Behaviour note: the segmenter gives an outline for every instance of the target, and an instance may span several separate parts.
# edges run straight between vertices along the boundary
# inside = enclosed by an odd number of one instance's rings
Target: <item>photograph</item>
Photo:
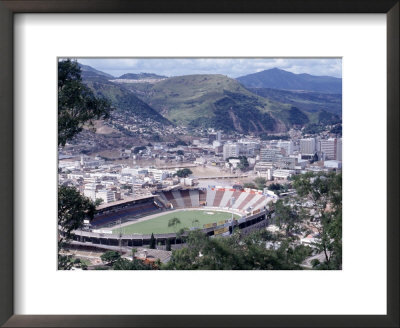
[[[58,57],[56,63],[58,67],[58,219],[56,227],[58,270],[342,270],[342,58],[182,57],[155,57],[129,58],[107,57]]]

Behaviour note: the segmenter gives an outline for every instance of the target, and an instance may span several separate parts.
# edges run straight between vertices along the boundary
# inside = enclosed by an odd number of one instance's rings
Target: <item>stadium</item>
[[[187,235],[190,230],[200,229],[209,236],[229,236],[235,228],[244,229],[255,229],[267,226],[268,203],[275,200],[274,195],[264,194],[260,191],[252,189],[214,188],[204,189],[180,189],[156,192],[150,196],[128,201],[122,201],[101,206],[92,221],[84,229],[75,231],[73,239],[78,242],[96,245],[129,247],[149,245],[152,233],[155,237],[157,245],[165,245],[168,240],[175,244],[181,243],[183,236]],[[179,222],[173,225],[169,223],[172,218],[177,218]]]

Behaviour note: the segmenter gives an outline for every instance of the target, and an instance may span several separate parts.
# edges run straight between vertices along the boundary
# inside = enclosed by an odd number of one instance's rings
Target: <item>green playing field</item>
[[[117,234],[121,232],[124,234],[150,234],[173,233],[183,228],[198,227],[202,228],[204,224],[213,223],[231,218],[233,214],[219,211],[195,210],[184,210],[178,212],[170,213],[156,217],[152,219],[131,224],[131,225],[120,228],[114,229],[112,233]],[[178,218],[181,223],[175,227],[168,227],[168,221],[175,217]],[[234,218],[239,219],[238,215],[234,214]]]

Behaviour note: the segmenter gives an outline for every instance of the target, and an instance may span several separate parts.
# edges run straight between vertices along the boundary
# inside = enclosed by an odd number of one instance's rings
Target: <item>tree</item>
[[[77,62],[69,60],[63,60],[58,63],[58,145],[65,146],[66,142],[82,131],[84,125],[87,124],[93,128],[93,120],[100,119],[105,119],[109,117],[112,109],[110,101],[104,98],[97,98],[94,94],[82,81],[80,68]]]
[[[154,236],[153,232],[151,235],[149,248],[151,249],[155,249],[156,247],[156,241],[154,237]]]
[[[296,205],[292,204],[288,204],[286,203],[288,199],[279,199],[275,204],[275,214],[276,220],[279,227],[285,226],[286,234],[288,235],[295,231],[297,227],[296,225],[302,220],[299,215],[299,211]]]
[[[241,156],[239,157],[240,161],[240,162],[237,167],[241,170],[244,171],[249,167],[249,164],[246,156]]]
[[[171,243],[169,238],[167,239],[166,240],[166,251],[171,251]]]
[[[179,224],[180,226],[181,222],[179,219],[180,218],[175,217],[171,219],[168,222],[168,227],[173,227],[173,229],[176,235],[177,232],[177,228]],[[176,237],[175,239],[175,244],[176,242]]]
[[[181,240],[181,244],[185,242],[184,236],[185,230],[186,229],[183,228],[179,229],[176,233],[176,238]]]
[[[184,178],[188,177],[189,175],[193,173],[190,169],[186,168],[182,169],[181,169],[176,172],[176,176]]]
[[[184,151],[182,150],[178,150],[177,153],[177,155],[183,156],[184,155]]]
[[[301,213],[304,219],[309,220],[312,225],[319,231],[319,237],[314,246],[325,255],[325,262],[314,265],[318,269],[341,269],[342,265],[342,177],[341,173],[338,174],[334,173],[317,173],[319,174],[308,173],[294,177],[293,185],[302,201],[309,201],[312,203],[310,207],[305,207]]]
[[[257,189],[262,190],[266,187],[266,182],[267,182],[265,178],[259,177],[255,178],[254,181],[255,185],[256,183]]]
[[[282,244],[278,250],[265,248],[266,241],[271,240],[271,234],[266,231],[257,231],[243,237],[240,232],[236,232],[229,238],[208,238],[201,230],[195,230],[190,232],[187,238],[187,247],[173,251],[170,261],[166,264],[162,266],[162,269],[177,270],[252,270],[256,269],[273,270],[295,270],[302,269],[300,265],[311,252],[310,248],[303,246],[294,247],[287,242]]]
[[[118,260],[121,258],[121,254],[119,252],[110,250],[111,251],[107,251],[100,256],[102,262],[108,265],[112,265]]]
[[[96,98],[91,90],[82,83],[81,74],[81,70],[76,62],[69,60],[61,60],[58,65],[58,145],[63,146],[71,139],[80,132],[86,123],[93,127],[93,119],[108,118],[111,110],[111,106],[109,101],[103,98]],[[72,231],[81,227],[85,218],[92,219],[94,215],[96,204],[85,197],[81,196],[78,191],[73,188],[64,186],[59,186],[58,193],[58,223],[60,231],[58,247],[59,252],[58,257],[58,268],[67,270],[72,268],[71,257],[61,253],[62,249],[66,250],[68,245],[67,241],[71,238]]]
[[[80,194],[78,190],[73,187],[63,186],[59,186],[58,191],[58,226],[60,231],[58,241],[58,268],[61,270],[70,270],[74,265],[72,256],[63,254],[62,251],[68,250],[68,243],[72,237],[73,231],[82,228],[85,219],[92,220],[95,213],[96,204],[88,198]]]
[[[73,187],[63,186],[59,186],[58,193],[58,224],[62,233],[62,238],[66,239],[70,239],[72,231],[81,228],[83,225],[83,219],[93,219],[95,212],[96,204],[88,198],[81,195],[77,189]]]

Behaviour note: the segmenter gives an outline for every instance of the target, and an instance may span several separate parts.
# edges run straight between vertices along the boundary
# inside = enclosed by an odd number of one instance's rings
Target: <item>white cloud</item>
[[[147,72],[170,76],[193,74],[223,74],[232,77],[236,77],[249,74],[276,67],[282,69],[295,73],[306,73],[314,75],[326,75],[330,76],[341,77],[342,73],[342,62],[340,58],[83,58],[77,60],[83,64],[89,65],[99,70],[106,72],[115,76],[119,76],[129,72],[134,73]]]

